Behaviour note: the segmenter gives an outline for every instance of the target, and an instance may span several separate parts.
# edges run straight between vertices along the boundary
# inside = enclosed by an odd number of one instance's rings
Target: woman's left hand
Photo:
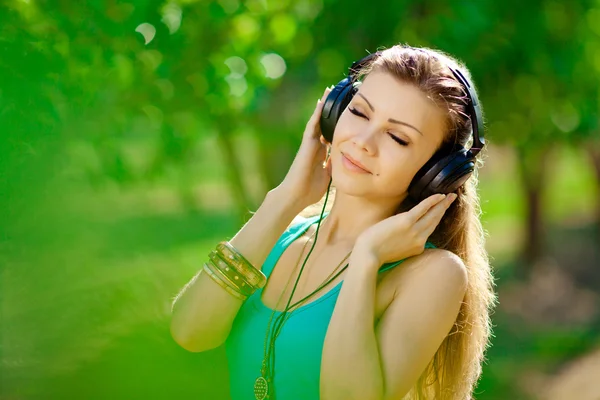
[[[445,212],[457,196],[454,192],[446,196],[439,194],[433,195],[423,200],[409,211],[392,216],[383,220],[368,228],[358,237],[354,247],[353,253],[367,254],[379,261],[380,265],[423,253],[426,242],[441,220]]]

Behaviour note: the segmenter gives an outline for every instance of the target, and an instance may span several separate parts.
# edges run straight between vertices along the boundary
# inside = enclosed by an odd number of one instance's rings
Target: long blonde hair
[[[454,325],[417,381],[405,398],[414,400],[429,399],[472,399],[472,393],[481,374],[481,368],[492,331],[490,315],[496,301],[493,278],[487,253],[485,249],[485,234],[479,218],[481,213],[477,188],[478,179],[477,168],[483,164],[479,153],[475,172],[465,184],[457,190],[457,198],[446,212],[440,223],[428,240],[439,248],[451,251],[462,259],[468,270],[468,285],[462,305]],[[471,134],[471,122],[465,111],[465,92],[461,85],[453,76],[447,65],[458,67],[471,79],[465,66],[442,52],[425,48],[415,48],[397,45],[382,52],[380,56],[362,70],[359,76],[364,76],[374,70],[383,71],[391,74],[401,81],[413,84],[419,88],[447,113],[447,133],[438,151],[443,151],[457,143],[469,148]],[[324,199],[302,211],[301,216],[310,216],[319,213],[324,204]],[[327,209],[331,209],[335,193],[332,187]],[[404,205],[399,205],[398,212],[405,211]]]

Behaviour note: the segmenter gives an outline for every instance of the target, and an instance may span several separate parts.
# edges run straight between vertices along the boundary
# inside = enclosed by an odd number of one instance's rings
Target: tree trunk
[[[533,151],[521,149],[519,152],[518,163],[521,180],[524,190],[526,206],[526,214],[525,218],[526,226],[525,238],[520,257],[525,267],[524,275],[528,275],[537,261],[541,258],[544,240],[544,227],[542,203],[542,195],[546,182],[546,162],[549,150],[550,149],[547,148]]]
[[[595,218],[596,232],[596,239],[600,248],[600,142],[592,142],[587,145],[586,148],[592,162],[596,176],[596,187],[597,191],[596,202],[596,214]]]
[[[229,123],[221,119],[219,126],[222,128],[217,134],[217,139],[223,154],[227,173],[228,184],[234,200],[234,207],[239,220],[244,222],[251,206],[251,201],[245,189],[241,169],[242,169],[234,149],[234,145],[231,139],[229,132],[233,131]]]
[[[274,138],[275,132],[269,132],[269,134],[258,137],[260,162],[260,168],[268,190],[273,189],[281,183],[289,169],[296,153],[300,145],[300,141],[294,142],[291,137],[292,133],[283,133],[290,139],[278,138]]]

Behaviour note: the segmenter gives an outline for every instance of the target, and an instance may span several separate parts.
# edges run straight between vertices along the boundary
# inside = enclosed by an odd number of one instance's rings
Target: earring
[[[325,169],[328,161],[330,157],[331,150],[331,146],[329,146],[328,149],[325,161],[322,164],[322,168]]]

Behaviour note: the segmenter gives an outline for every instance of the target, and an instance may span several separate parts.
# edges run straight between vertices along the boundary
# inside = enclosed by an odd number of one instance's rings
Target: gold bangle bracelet
[[[240,263],[236,260],[233,260],[225,254],[215,250],[214,254],[230,267],[245,277],[246,281],[252,286],[258,289],[264,286],[264,283],[266,283],[266,276],[264,279],[260,274],[255,271],[253,267],[249,267],[246,265]]]
[[[243,295],[248,296],[252,295],[256,290],[255,288],[247,284],[243,279],[243,277],[236,272],[235,269],[231,268],[227,272],[220,268],[211,258],[208,263],[210,268],[213,272],[219,276],[221,276],[228,282],[230,287],[238,292]]]
[[[258,270],[248,262],[238,253],[237,253],[229,247],[224,244],[226,242],[222,242],[217,245],[215,250],[224,260],[242,272],[246,275],[254,277],[260,276],[257,274]]]
[[[225,264],[229,267],[235,270],[243,276],[247,283],[254,287],[258,290],[260,282],[262,281],[260,275],[255,272],[254,267],[249,267],[245,265],[239,263],[218,250],[213,250],[209,255],[209,257],[214,258],[221,260],[221,264]]]
[[[212,272],[206,263],[205,262],[203,269],[204,273],[205,271],[209,277],[220,286],[230,294],[235,297],[243,301],[247,299],[247,297],[237,292],[231,288],[222,280]]]
[[[227,292],[231,295],[243,301],[247,299],[247,297],[239,293],[233,289],[226,283],[215,274],[205,262],[203,270],[209,275],[209,277],[225,290]]]
[[[241,262],[246,264],[252,267],[255,267],[228,241],[223,241],[219,243],[226,248],[236,256],[240,261]]]
[[[258,288],[262,288],[266,285],[267,279],[262,271],[258,270],[241,255],[232,245],[227,242],[221,242],[217,245],[216,252],[222,254],[222,258],[228,263],[240,271],[243,275],[247,277],[249,282]]]
[[[249,296],[255,292],[257,288],[252,285],[248,282],[246,277],[242,274],[235,268],[226,263],[216,252],[211,252],[209,255],[212,266],[216,268],[232,282],[234,283],[242,294]]]
[[[217,267],[210,261],[206,263],[211,272],[217,276],[233,290],[242,295],[246,296],[246,295],[235,282],[230,279]]]

